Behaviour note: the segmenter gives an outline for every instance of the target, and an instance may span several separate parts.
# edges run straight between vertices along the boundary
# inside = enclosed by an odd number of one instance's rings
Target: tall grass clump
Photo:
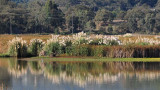
[[[151,46],[135,46],[134,49],[133,57],[136,58],[153,58],[154,57],[155,58],[160,57],[160,46],[158,45],[153,46],[149,45]]]
[[[38,56],[41,51],[42,51],[43,47],[45,44],[41,39],[32,39],[31,41],[30,39],[29,51],[32,56]]]
[[[27,53],[27,46],[26,41],[21,38],[17,37],[13,38],[10,42],[9,40],[9,48],[8,52],[10,56],[17,57],[26,57]]]
[[[115,58],[129,58],[133,57],[134,51],[133,47],[131,46],[109,46],[111,47],[106,50],[108,50],[107,53],[106,57]]]
[[[89,52],[90,56],[101,57],[103,57],[104,47],[105,46],[99,45],[101,46],[96,45],[94,46],[90,46]]]
[[[73,45],[71,49],[70,55],[75,56],[89,56],[89,49],[88,45]]]

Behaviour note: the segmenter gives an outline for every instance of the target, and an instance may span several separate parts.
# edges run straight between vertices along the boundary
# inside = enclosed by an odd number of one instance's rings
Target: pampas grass
[[[29,48],[29,52],[30,52],[32,56],[38,56],[39,54],[42,50],[45,44],[45,42],[44,42],[40,39],[33,39],[31,40],[30,41]]]
[[[26,57],[27,53],[27,46],[26,41],[21,38],[17,37],[13,38],[10,42],[9,40],[9,48],[8,52],[10,56],[19,57]]]

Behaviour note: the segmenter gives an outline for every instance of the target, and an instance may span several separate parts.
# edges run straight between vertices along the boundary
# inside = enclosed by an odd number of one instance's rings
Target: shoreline
[[[69,62],[160,62],[160,58],[106,58],[102,57],[104,58],[92,57],[72,57],[74,58],[70,57],[57,57],[59,58],[55,57],[52,58],[48,57],[33,57],[31,58],[18,58],[18,60],[33,61],[43,61],[41,60],[46,61],[58,61],[62,62],[60,61],[64,62],[62,61],[66,62],[64,61]]]

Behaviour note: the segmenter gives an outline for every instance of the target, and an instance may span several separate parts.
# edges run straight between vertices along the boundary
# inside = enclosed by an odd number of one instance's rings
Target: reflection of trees
[[[8,70],[10,74],[15,75],[13,76],[17,77],[21,76],[27,73],[27,61],[25,61],[14,59],[16,60],[11,59],[13,60],[9,60],[9,66]]]

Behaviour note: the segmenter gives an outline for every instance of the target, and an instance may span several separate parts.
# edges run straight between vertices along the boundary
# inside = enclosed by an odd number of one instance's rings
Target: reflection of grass
[[[101,72],[101,74],[105,72],[106,68],[103,68],[103,64],[102,62],[96,63],[98,62],[81,62],[71,63],[73,62],[68,63],[52,62],[49,62],[45,63],[45,73],[48,73],[50,75],[59,75],[61,73],[66,73],[67,76],[79,76],[79,75],[84,78],[88,75],[90,74],[96,76],[98,76]]]
[[[160,62],[160,58],[94,58],[88,57],[78,58],[80,57],[76,58],[70,58],[72,57],[68,58],[63,57],[65,58],[62,57],[62,58],[57,57],[59,58],[52,58],[44,57],[38,58],[40,57],[36,57],[32,58],[26,58],[22,60],[36,61],[38,60],[51,61],[117,61],[132,62]]]
[[[27,63],[30,65],[30,66],[32,70],[37,71],[41,70],[41,68],[38,62],[36,61],[31,61]]]
[[[9,67],[12,69],[14,69],[21,70],[26,68],[27,66],[27,61],[24,61],[18,60],[15,58],[10,58],[8,62],[9,63]]]
[[[56,63],[46,63],[45,70],[45,72],[47,72],[52,75],[58,75],[61,71],[61,65],[60,65]]]

